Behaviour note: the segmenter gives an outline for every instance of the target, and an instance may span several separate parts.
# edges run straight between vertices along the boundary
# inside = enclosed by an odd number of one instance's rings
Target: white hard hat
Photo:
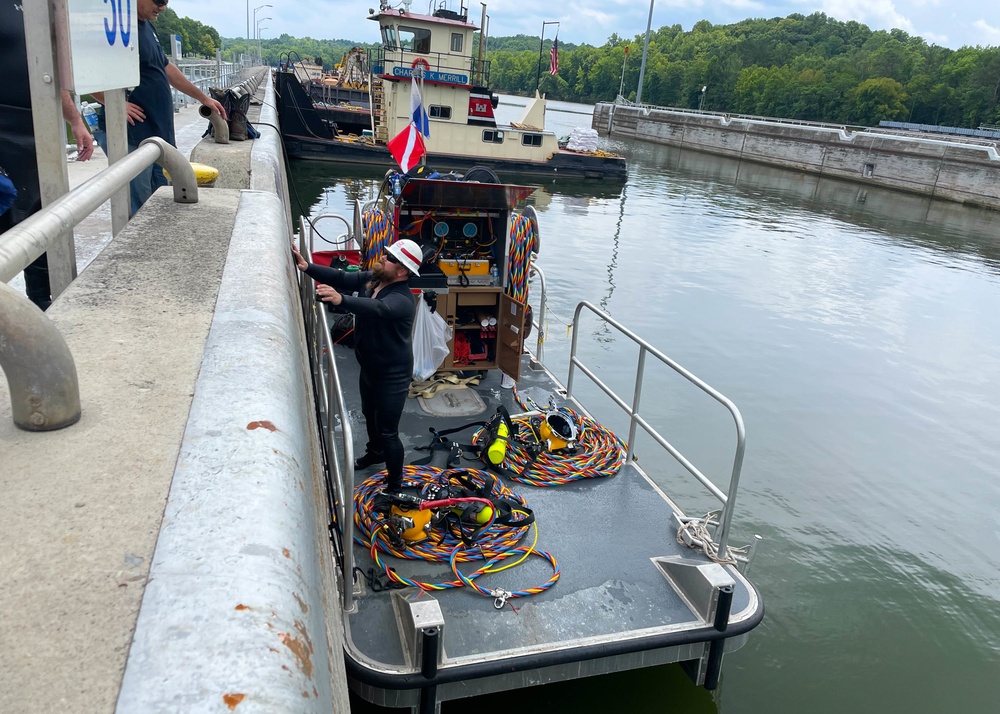
[[[419,276],[419,269],[422,263],[423,253],[419,246],[415,241],[408,239],[402,239],[395,242],[387,248],[387,252],[394,257],[415,276]]]

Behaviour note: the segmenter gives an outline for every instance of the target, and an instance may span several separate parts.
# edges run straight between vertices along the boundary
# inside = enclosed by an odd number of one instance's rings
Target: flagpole
[[[421,99],[421,108],[423,108],[424,86],[424,77],[425,73],[422,65],[419,70],[420,93]],[[426,154],[423,154],[420,158],[420,166],[426,166]],[[429,117],[428,119],[428,128],[429,126]]]
[[[540,73],[542,53],[544,38],[544,29],[546,25],[552,24],[558,26],[560,22],[554,21],[547,22],[543,22],[540,41],[539,54],[537,63],[536,86],[536,93],[537,95],[540,83]]]
[[[619,96],[622,96],[623,90],[624,78],[624,74],[627,61],[628,57],[628,45],[626,45],[624,53],[623,66],[621,75],[621,79],[619,92]]]
[[[651,24],[653,14],[654,0],[650,0],[650,6],[642,60],[640,70],[637,92],[636,104],[641,104],[642,91],[650,36]]]

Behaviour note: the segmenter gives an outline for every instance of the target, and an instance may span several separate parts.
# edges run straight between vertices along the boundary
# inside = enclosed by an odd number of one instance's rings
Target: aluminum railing
[[[354,612],[354,566],[353,549],[354,527],[354,477],[353,436],[334,354],[329,321],[325,304],[316,300],[313,279],[299,272],[299,289],[307,335],[307,341],[312,351],[311,357],[312,379],[317,398],[327,475],[327,487],[332,490],[331,513],[335,514],[340,530],[339,557],[343,583],[342,606],[345,612]],[[311,222],[300,218],[300,252],[307,261],[312,262],[314,242],[314,224],[324,218],[345,219],[331,215],[314,217]],[[341,430],[339,440],[336,434],[338,423]]]
[[[207,62],[180,62],[176,65],[184,74],[186,78],[207,95],[211,87],[222,88],[227,88],[239,82],[244,68],[239,63]],[[194,102],[194,100],[178,90],[172,88],[172,97],[175,110]]]
[[[862,125],[852,125],[772,117],[737,113],[695,109],[680,107],[664,106],[632,102],[619,95],[614,102],[604,102],[602,103],[642,110],[647,113],[651,111],[663,111],[677,113],[718,117],[728,120],[737,119],[799,126],[829,128],[840,129],[846,132],[868,131],[869,127]]]
[[[173,185],[174,201],[182,203],[197,203],[198,189],[194,172],[188,160],[175,148],[158,137],[142,141],[138,149],[0,236],[0,365],[7,377],[11,395],[13,420],[17,427],[31,431],[47,431],[63,428],[78,421],[81,413],[78,379],[72,356],[62,337],[51,322],[22,295],[5,284],[43,253],[60,248],[58,241],[68,235],[72,241],[72,229],[152,163],[158,163],[170,172]]]
[[[589,302],[580,302],[574,313],[569,371],[567,382],[567,396],[573,397],[574,370],[579,369],[616,404],[630,417],[629,434],[626,446],[629,460],[633,460],[637,426],[641,428],[672,456],[714,496],[723,504],[715,537],[719,552],[725,554],[727,550],[729,535],[745,450],[745,430],[742,416],[733,402],[702,380]],[[724,406],[731,414],[736,425],[737,442],[728,491],[723,492],[676,448],[652,427],[639,413],[646,357],[650,354]],[[628,403],[603,382],[578,356],[578,342],[581,314],[585,309],[595,314],[600,320],[613,327],[639,347],[639,351],[632,402]]]

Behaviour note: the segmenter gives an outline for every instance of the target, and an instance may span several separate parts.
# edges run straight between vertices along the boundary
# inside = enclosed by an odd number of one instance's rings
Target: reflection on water
[[[695,179],[698,185],[687,186],[689,190],[717,194],[732,188],[733,195],[752,202],[754,206],[746,208],[763,217],[780,207],[796,206],[811,214],[820,214],[876,231],[889,239],[898,239],[948,253],[955,252],[978,256],[995,270],[1000,266],[1000,237],[997,230],[1000,212],[856,183],[665,146],[643,144],[626,151],[631,169],[640,173],[668,169],[676,180]]]

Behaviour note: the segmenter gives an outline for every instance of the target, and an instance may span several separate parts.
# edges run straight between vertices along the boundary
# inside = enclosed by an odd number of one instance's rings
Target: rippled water
[[[1000,214],[647,144],[609,141],[606,145],[628,156],[631,176],[623,188],[580,183],[545,185],[530,200],[539,212],[542,230],[540,263],[547,275],[551,310],[545,358],[557,375],[565,376],[568,350],[565,326],[580,299],[598,305],[735,400],[747,425],[747,449],[734,540],[745,543],[757,532],[765,539],[750,575],[763,594],[768,614],[743,650],[727,655],[721,688],[714,695],[691,685],[676,667],[664,667],[449,704],[443,710],[505,711],[513,706],[554,711],[787,712],[892,712],[996,711],[1000,697],[1000,532],[998,525],[1000,430]],[[665,372],[648,367],[642,409],[707,473],[724,486],[732,454],[732,422]],[[382,172],[362,174],[302,163],[294,167],[298,197],[314,216],[328,210],[348,215],[353,198],[370,196]],[[626,341],[592,325],[583,346],[586,357],[624,394],[630,395],[635,352]],[[693,513],[713,506],[672,467],[652,467],[661,460],[652,444],[640,441],[639,458]],[[559,134],[590,123],[590,107],[552,103],[548,124]],[[502,98],[500,115],[516,119],[516,98]]]

